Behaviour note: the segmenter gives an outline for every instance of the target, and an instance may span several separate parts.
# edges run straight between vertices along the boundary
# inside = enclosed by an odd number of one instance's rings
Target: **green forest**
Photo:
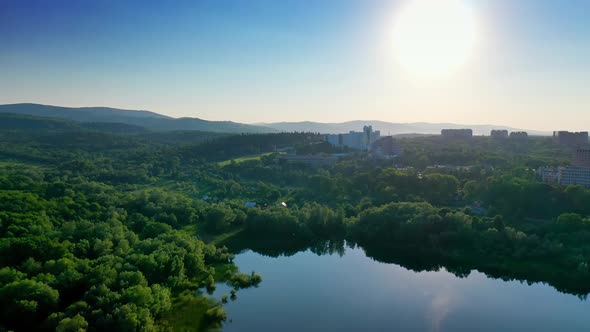
[[[223,306],[229,299],[239,301],[240,289],[262,285],[265,278],[254,271],[240,271],[233,263],[233,255],[247,248],[270,256],[291,255],[309,248],[316,253],[341,251],[344,246],[359,246],[372,258],[418,271],[445,269],[461,277],[475,269],[495,278],[547,283],[561,291],[585,298],[590,290],[590,190],[577,186],[562,187],[541,183],[535,171],[540,166],[569,164],[573,151],[543,136],[521,141],[474,137],[470,140],[447,139],[437,136],[394,138],[404,154],[394,159],[381,159],[364,151],[345,151],[329,146],[318,133],[226,134],[195,131],[155,131],[114,123],[80,123],[30,116],[2,114],[0,118],[0,307],[0,330],[133,331],[203,330],[220,328],[226,317]],[[284,161],[284,147],[303,154],[347,153],[331,166],[314,166]],[[218,300],[207,296],[221,282],[232,286],[232,293]],[[246,202],[257,202],[248,208]]]

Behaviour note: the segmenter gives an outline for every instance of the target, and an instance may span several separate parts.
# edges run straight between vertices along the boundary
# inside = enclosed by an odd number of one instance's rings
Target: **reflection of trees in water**
[[[332,255],[336,254],[341,257],[345,255],[345,246],[346,242],[342,239],[336,239],[332,240],[324,240],[315,242],[312,246],[309,247],[310,251],[318,255]]]
[[[453,256],[439,250],[415,246],[382,247],[369,244],[360,244],[342,239],[320,240],[312,240],[282,239],[274,237],[262,238],[244,234],[224,243],[232,252],[241,252],[245,250],[251,250],[262,255],[272,257],[291,256],[308,250],[318,255],[344,255],[347,247],[362,249],[368,257],[381,263],[394,264],[415,272],[438,271],[443,268],[457,277],[462,278],[468,277],[474,269],[491,278],[506,281],[516,281],[525,282],[530,285],[534,283],[546,283],[563,293],[575,295],[584,301],[590,292],[590,281],[576,271],[569,271],[547,264],[542,265],[531,262],[513,261],[497,258],[482,257],[463,252],[459,253],[455,252]]]
[[[575,295],[584,301],[590,292],[590,280],[586,279],[586,274],[565,270],[560,267],[548,264],[538,264],[538,262],[516,261],[500,257],[483,257],[478,254],[456,251],[451,255],[447,252],[428,248],[407,246],[389,247],[380,247],[368,244],[361,247],[367,256],[380,262],[396,264],[414,272],[433,271],[438,271],[442,268],[460,278],[467,278],[473,270],[484,273],[487,277],[507,281],[516,281],[525,282],[530,285],[537,283],[547,283],[560,292]]]
[[[228,247],[230,251],[237,253],[247,250],[251,250],[261,255],[271,257],[288,257],[308,250],[318,255],[329,255],[336,254],[342,257],[345,253],[345,245],[346,243],[344,239],[323,240],[313,240],[309,239],[303,240],[299,239],[282,239],[274,237],[263,237],[263,238],[242,233],[241,235],[232,238],[223,244]]]
[[[291,256],[308,249],[312,246],[313,241],[309,240],[301,240],[294,237],[285,239],[285,238],[266,236],[254,236],[245,232],[243,232],[223,243],[230,251],[237,253],[247,250],[251,250],[261,255],[270,257]]]

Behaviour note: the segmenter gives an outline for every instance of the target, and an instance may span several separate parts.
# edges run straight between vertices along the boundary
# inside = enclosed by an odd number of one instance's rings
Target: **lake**
[[[308,250],[291,256],[269,257],[250,251],[236,255],[235,262],[243,272],[255,271],[263,276],[260,287],[240,290],[237,299],[224,305],[228,318],[222,331],[473,331],[590,331],[590,302],[568,294],[564,294],[545,284],[529,284],[518,281],[506,281],[488,278],[482,273],[473,270],[467,278],[460,278],[444,270],[433,272],[415,272],[394,264],[381,263],[366,256],[363,250],[358,248],[346,248],[342,256],[338,254],[317,255]],[[230,286],[219,285],[213,296],[219,298],[224,294],[229,294]]]

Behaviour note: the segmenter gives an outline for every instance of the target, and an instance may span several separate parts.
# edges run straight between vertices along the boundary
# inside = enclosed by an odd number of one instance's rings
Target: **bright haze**
[[[590,0],[518,0],[330,0],[316,1],[294,0],[268,0],[128,1],[0,0],[0,104],[28,102],[66,106],[103,106],[149,110],[176,117],[187,116],[249,123],[291,121],[337,122],[370,119],[394,122],[449,122],[467,124],[494,124],[541,130],[567,129],[577,130],[590,128]]]

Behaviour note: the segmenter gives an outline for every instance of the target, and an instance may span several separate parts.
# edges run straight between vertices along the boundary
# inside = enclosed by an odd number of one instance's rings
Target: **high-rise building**
[[[370,150],[375,156],[380,157],[387,157],[398,156],[402,155],[403,151],[392,136],[386,136],[379,139],[372,144]]]
[[[474,135],[472,129],[442,129],[441,132],[441,136],[445,138],[470,138]]]
[[[558,131],[554,131],[553,136],[554,140],[563,145],[574,146],[583,146],[588,144],[589,140],[588,132],[580,132]]]
[[[589,167],[590,169],[590,148],[578,148],[575,153],[575,155],[573,164],[574,166],[585,167]]]
[[[491,133],[491,137],[494,138],[499,139],[503,139],[508,138],[508,130],[492,130]]]
[[[364,150],[368,150],[375,141],[379,139],[380,135],[380,131],[373,131],[372,126],[364,126],[363,131],[361,132],[357,132],[351,131],[347,134],[333,134],[325,135],[325,140],[329,143],[334,146],[347,147],[355,149]]]
[[[524,140],[528,139],[528,133],[526,132],[512,132],[511,131],[510,136],[511,139]]]

